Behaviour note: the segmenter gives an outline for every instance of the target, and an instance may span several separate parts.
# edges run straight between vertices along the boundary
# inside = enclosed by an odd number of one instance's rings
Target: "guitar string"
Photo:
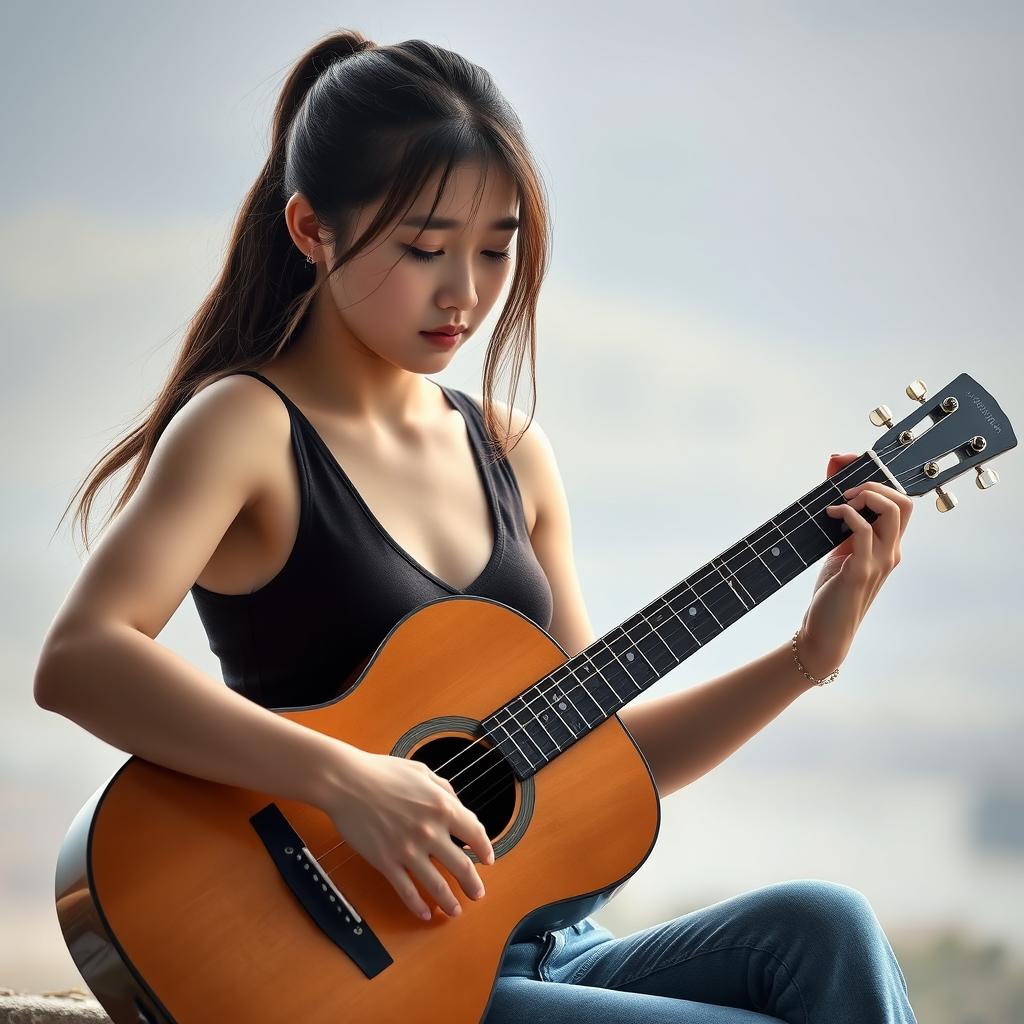
[[[483,777],[496,768],[500,768],[506,764],[505,758],[501,756],[501,752],[499,747],[488,748],[488,749],[471,763],[449,778],[450,782],[469,768],[474,766],[492,753],[496,753],[499,755],[497,759],[493,759],[491,764],[467,783],[460,789],[456,789],[456,795],[462,796],[471,786],[483,779]],[[474,795],[472,806],[476,812],[481,812],[484,808],[488,806],[503,793],[507,791],[507,779],[503,776],[498,778],[488,786],[488,788]],[[336,865],[332,867],[324,869],[325,873],[329,874],[340,869],[346,863],[353,858],[348,857]],[[455,756],[460,756],[465,753],[471,747],[480,742],[480,739],[470,744]],[[342,842],[333,847],[321,856],[325,856],[334,850],[346,844]],[[563,748],[558,745],[556,741],[552,737],[552,742],[555,746],[557,750],[561,752],[569,748]],[[590,729],[594,727],[589,721],[587,724]],[[586,722],[584,716],[580,715],[581,719]],[[541,750],[541,756],[545,757],[543,750]],[[464,846],[463,849],[468,850],[469,846]],[[443,764],[438,770],[446,766]],[[563,687],[563,693],[565,693],[565,688]],[[577,740],[582,737],[576,737]],[[451,761],[455,760],[454,756]],[[538,746],[538,750],[542,749]]]
[[[493,768],[499,766],[504,763],[504,759],[501,755],[501,751],[500,747],[496,745],[496,747],[488,748],[477,758],[462,768],[447,780],[450,782],[469,769],[473,767],[486,757],[493,752],[499,755],[498,760],[488,768],[473,779],[466,783],[466,788],[467,788]],[[533,684],[537,687],[546,680],[550,678],[550,684],[546,691],[538,689],[537,693],[529,702],[523,701],[528,711],[530,710],[529,705],[534,703],[542,697],[546,697],[548,693],[557,686],[562,691],[564,695],[568,695],[564,687],[559,686],[560,680],[552,678],[551,677],[561,669],[562,669],[573,659],[568,659],[568,660],[555,668],[549,676],[544,677],[535,684]],[[783,532],[778,525],[771,520],[766,521],[762,526],[768,525],[770,521],[777,530],[778,528],[783,540],[784,539],[789,536],[799,528],[806,525],[807,522],[813,521],[813,517],[823,510],[824,508],[829,506],[830,502],[827,502],[819,508],[816,508],[814,512],[808,513],[806,508],[798,502],[804,517],[798,527],[791,531]],[[869,478],[873,473],[876,467],[872,465],[866,465],[866,466],[851,468],[848,473],[846,468],[842,469],[832,477],[825,481],[824,483],[831,482],[835,488],[837,483],[844,483],[856,474],[858,468],[861,468],[871,470],[865,480]],[[436,770],[439,772],[453,763],[458,759],[463,757],[472,747],[482,743],[486,737],[480,737],[462,749],[447,762],[439,766]],[[605,709],[601,708],[601,706],[593,697],[590,691],[586,689],[582,681],[577,678],[574,686],[571,687],[571,691],[581,690],[587,694],[601,709],[602,715],[605,713]],[[601,668],[595,665],[591,657],[587,656],[585,660],[589,663],[589,667],[593,668],[604,681],[606,686],[608,686],[612,691],[618,697],[617,691],[604,678]],[[881,456],[885,455],[897,448],[899,449],[906,450],[909,446],[902,443],[903,442],[896,441],[888,448],[882,451],[875,453]],[[713,608],[721,607],[722,602],[708,602],[705,598],[701,598],[700,595],[697,595],[701,603],[703,603],[706,609],[710,610],[714,616]],[[344,841],[342,841],[322,853],[317,857],[325,857],[332,852],[342,846],[346,845]],[[518,730],[521,734],[525,732],[524,723],[519,722],[513,714],[512,719],[515,723]],[[755,557],[750,559],[735,570],[737,572],[745,566],[751,564],[761,557],[755,553]],[[651,633],[656,632],[658,627],[653,627],[644,636],[635,638],[635,643],[651,635]],[[787,525],[791,522],[793,518],[801,518],[801,513],[798,512],[783,521],[783,525]],[[694,583],[699,583],[701,580],[710,578],[710,577],[719,570],[713,570],[706,575],[694,581]],[[589,727],[590,725],[587,718],[576,708],[577,713],[582,721],[587,723]],[[614,654],[614,650],[610,652],[614,655],[612,661],[606,662],[603,667],[606,667],[614,661],[618,661],[618,656]],[[896,475],[898,476],[906,476],[913,472],[917,472],[916,468]],[[531,766],[533,766],[533,762],[531,758],[527,757],[520,748],[520,752]],[[559,749],[559,745],[554,740],[548,732],[549,737],[556,748]],[[533,715],[534,722],[542,724],[536,714]],[[633,680],[626,668],[626,676],[636,685],[635,680]],[[538,746],[538,750],[541,750],[541,756],[544,756],[543,752],[538,744],[534,743],[535,746]],[[547,705],[548,709],[554,711],[552,706],[549,702]],[[572,703],[575,709],[575,704],[569,696],[570,703]],[[340,864],[330,870],[335,870],[342,865]],[[670,588],[664,592],[667,593],[674,588]],[[761,527],[757,527],[752,533],[757,531]],[[649,623],[649,621],[644,615],[644,620]],[[690,631],[695,640],[696,640],[696,636]],[[845,501],[837,503],[838,504],[846,503]],[[808,506],[809,507],[814,503],[809,503]],[[574,671],[570,669],[570,675]],[[671,608],[671,604],[668,604],[669,608]],[[622,632],[626,635],[626,630]],[[588,680],[593,678],[591,675]],[[610,650],[607,644],[605,646]],[[527,738],[529,735],[527,732],[526,734]],[[652,670],[655,668],[651,665]],[[763,564],[767,566],[767,562]],[[556,718],[560,717],[556,714]],[[529,742],[533,742],[531,738]],[[673,611],[673,614],[678,614]],[[506,733],[509,733],[506,728]],[[573,730],[569,729],[570,733]],[[663,598],[664,594],[660,596]],[[646,661],[646,656],[644,656]]]
[[[503,788],[505,784],[505,779],[499,779],[496,783],[492,784],[488,789],[474,798],[474,807],[481,808],[488,805],[492,800],[496,798],[496,796],[489,800],[483,800],[482,798],[493,792],[496,788]],[[496,762],[491,765],[468,782],[462,790],[457,790],[457,793],[465,792],[472,785],[477,782],[485,775],[495,767],[499,767],[505,763],[504,758],[499,758]],[[470,767],[480,762],[488,754],[497,751],[500,753],[500,748],[496,747],[488,748],[486,752],[479,757],[469,765],[462,769],[460,771],[449,777],[448,781],[451,781],[456,778]],[[577,708],[577,712],[581,720],[587,723],[588,728],[595,728],[591,723],[587,722],[587,719],[580,713],[579,713]],[[644,634],[644,637],[640,637],[639,639],[643,639],[647,636],[649,636],[651,632],[657,631],[658,626],[654,626],[647,634]],[[578,685],[572,689],[584,689],[586,688],[578,684],[581,682],[577,680]],[[552,737],[552,741],[560,752],[564,749],[559,747]],[[455,759],[454,756],[449,763],[448,761],[445,765],[441,765],[440,768],[444,768]],[[542,749],[538,745],[538,750],[540,750],[542,757],[546,757]],[[564,695],[566,693],[566,689],[564,687],[560,687]],[[603,714],[605,710],[599,703],[598,706],[602,711]],[[613,662],[610,661],[606,663],[605,667]],[[601,675],[599,668],[595,670]],[[575,708],[575,703],[570,700],[570,703],[572,703]],[[465,752],[465,750],[461,751],[460,750],[460,754]],[[617,660],[617,656],[611,660]],[[582,737],[576,737],[577,740]],[[519,723],[517,719],[517,724],[522,725]],[[627,671],[627,677],[629,674],[627,669]],[[631,680],[635,684],[635,680]],[[588,677],[588,680],[593,677]],[[550,692],[551,687],[547,692]],[[571,734],[572,729],[569,729]],[[646,620],[646,616],[644,621],[650,621]],[[535,715],[535,721],[537,720]],[[474,742],[480,742],[479,740]],[[544,763],[550,763],[545,761]],[[536,746],[538,744],[533,744]],[[473,744],[469,745],[472,746]],[[556,715],[557,718],[557,712]],[[714,634],[717,635],[719,634]],[[561,667],[563,666],[558,666]],[[653,665],[652,668],[653,670]],[[549,735],[550,737],[550,732]],[[563,748],[566,749],[568,748]]]
[[[778,528],[783,540],[790,535],[800,526],[804,526],[808,522],[813,521],[814,516],[822,511],[832,503],[827,501],[821,508],[816,508],[814,512],[808,513],[806,508],[799,502],[801,510],[806,517],[794,530],[785,532],[775,523],[771,519],[760,525],[765,526],[770,522],[777,530]],[[491,748],[487,748],[481,755],[462,768],[447,780],[450,782],[457,777],[476,765],[493,751],[501,754],[500,748],[496,746]],[[838,491],[837,483],[844,483],[852,477],[857,472],[857,468],[851,469],[848,473],[846,468],[844,468],[822,483],[831,482]],[[463,756],[474,746],[478,745],[483,741],[484,737],[480,737],[462,749],[448,761],[438,767],[437,772],[446,767],[447,767]],[[531,698],[529,704],[533,704],[542,697],[546,697],[548,693],[557,686],[566,697],[568,693],[565,688],[558,685],[559,681],[556,679],[552,679],[551,684],[546,691],[539,690],[535,697]],[[501,756],[496,762],[467,782],[461,791],[464,792],[466,788],[472,785],[489,772],[492,768],[497,767],[504,763],[504,759]],[[889,447],[876,453],[881,458],[888,454],[895,449],[899,449],[905,452],[911,445],[906,445],[897,440],[892,443]],[[716,607],[721,607],[722,603],[721,601],[713,601],[709,602],[704,598],[697,594],[700,603],[703,603],[706,609],[711,610],[713,616],[713,609]],[[755,551],[755,557],[750,559],[735,569],[730,571],[731,576],[736,574],[741,568],[751,564],[759,559],[763,560]],[[325,857],[339,848],[347,844],[343,841],[316,856],[319,861],[321,857]],[[586,687],[582,685],[581,681],[577,679],[575,685],[571,687],[571,691],[580,690],[584,690],[592,700],[594,699],[590,692],[586,690]],[[720,570],[715,570],[712,566],[712,570],[703,577],[693,581],[694,584],[701,582],[702,580],[710,578],[715,573],[721,576]],[[646,638],[659,629],[656,625],[647,633],[640,637],[635,638],[634,647],[638,641]],[[859,468],[868,469],[869,471],[868,475],[863,482],[870,478],[873,474],[876,468],[872,463]],[[588,656],[586,659],[602,679],[604,678],[601,672],[601,668],[594,665],[592,658]],[[800,513],[796,513],[783,521],[783,525],[788,525],[793,518],[800,518]],[[898,477],[904,476],[908,476],[910,473],[919,472],[915,469],[911,469],[899,474],[894,474]],[[523,730],[523,723],[520,723],[513,714],[512,718],[521,733]],[[551,675],[554,675],[559,669],[564,667],[572,659],[568,659],[567,662],[563,662],[562,664],[552,671]],[[330,871],[337,871],[351,857],[347,859],[329,870]],[[589,728],[591,727],[586,717],[576,709],[579,716],[582,721],[587,723]],[[605,684],[618,696],[614,688],[605,680]],[[627,677],[636,684],[635,682],[629,674],[628,669],[626,669]],[[544,677],[543,679],[538,681],[538,685],[550,677]],[[539,723],[540,719],[534,714],[534,721]],[[552,743],[554,743],[556,749],[560,749],[554,740],[552,737]],[[762,527],[758,527],[750,533],[755,533]],[[605,663],[605,668],[612,663],[611,661]],[[547,707],[553,711],[553,707],[549,703]],[[643,616],[645,622],[650,622],[650,620]],[[618,660],[618,656],[614,655],[613,660]],[[494,787],[493,787],[486,792],[490,794]],[[835,504],[841,504],[846,503],[845,500]],[[524,701],[524,705],[526,705],[529,711],[529,705]],[[814,502],[810,502],[807,507],[810,507]],[[575,703],[569,698],[574,707],[575,709]],[[532,759],[527,758],[528,761],[532,764]],[[664,592],[667,593],[673,588],[670,588]],[[541,751],[542,758],[544,756],[542,749]],[[671,604],[667,603],[671,610]],[[503,785],[500,781],[497,785]],[[324,868],[325,872],[328,872],[328,869]],[[604,709],[602,708],[602,714],[604,714]],[[482,803],[477,806],[484,806]],[[653,664],[650,668],[654,669]],[[573,731],[569,728],[570,733]],[[572,674],[572,670],[570,670],[570,674]],[[599,703],[597,707],[601,707]],[[919,475],[924,476],[924,473]],[[714,558],[711,561],[713,564]],[[678,614],[673,611],[673,614]],[[660,596],[663,598],[664,594]],[[541,749],[538,745],[539,751]],[[767,566],[767,563],[763,563]],[[690,586],[692,590],[692,584]],[[628,631],[624,631],[625,634]],[[696,639],[695,635],[693,639]],[[565,725],[564,721],[562,725]],[[550,738],[550,733],[548,733],[548,734]],[[521,749],[519,753],[522,753]],[[597,703],[596,699],[594,702]],[[459,790],[456,791],[458,794]],[[646,656],[644,656],[646,661]],[[695,595],[696,591],[694,591]],[[566,726],[567,730],[568,726]]]
[[[542,697],[546,697],[556,686],[562,691],[563,695],[567,697],[575,709],[581,720],[586,723],[589,728],[593,728],[593,724],[589,722],[585,715],[579,712],[579,710],[570,696],[569,698],[568,693],[577,690],[581,690],[587,694],[598,706],[601,710],[601,715],[605,715],[605,710],[593,696],[593,695],[577,677],[575,685],[571,687],[569,691],[559,685],[560,680],[552,678],[551,680],[551,684],[546,691],[538,689],[537,694],[529,702],[523,701],[524,706],[530,711],[529,705],[534,703]],[[465,773],[468,769],[473,767],[492,753],[498,754],[498,758],[495,762],[482,772],[477,775],[474,779],[469,780],[461,791],[462,792],[485,775],[494,768],[500,766],[505,763],[500,746],[485,749],[482,754],[474,760],[462,768],[448,779],[450,783],[459,776]],[[482,743],[486,737],[480,737],[462,749],[447,762],[439,766],[436,770],[439,772],[453,763],[459,758],[463,757],[472,747]],[[524,735],[524,738],[528,738],[531,743],[538,748],[543,759],[545,756],[543,750],[540,745],[534,742],[524,727],[524,723],[520,722],[513,714],[511,717],[521,735]],[[600,667],[596,666],[593,660],[589,655],[585,658],[590,667],[594,668],[597,673],[604,681],[606,686],[618,697],[618,693],[608,682],[604,677]],[[844,483],[856,473],[856,468],[844,476],[843,475],[845,471],[841,471],[833,476],[835,477],[830,479],[834,487],[837,482]],[[804,526],[808,522],[813,520],[814,515],[816,515],[831,503],[826,501],[826,504],[817,509],[812,513],[808,514],[806,509],[801,503],[801,510],[806,515],[806,519],[801,522],[800,526]],[[707,601],[706,597],[701,597],[697,595],[700,601],[704,604],[705,608],[711,611],[712,615],[714,615],[713,609],[717,607],[721,607],[721,602]],[[319,856],[324,857],[340,847],[345,845],[344,840],[329,849]],[[657,631],[658,627],[653,627],[644,636],[635,638],[636,643]],[[611,661],[605,663],[602,667],[606,667],[618,659],[618,657],[606,643],[606,647],[614,655]],[[567,665],[572,659],[568,659],[567,662],[564,662],[559,666],[554,669],[550,675],[552,676]],[[519,751],[531,766],[534,767],[532,758],[528,757],[519,747]],[[558,743],[554,739],[548,731],[548,735],[556,749],[561,749]],[[784,524],[788,524],[793,518],[800,518],[800,513],[797,513],[784,521]],[[626,670],[626,677],[636,685],[637,685],[627,669]],[[874,466],[864,466],[859,468],[870,469],[872,472],[869,472],[868,477],[870,477],[874,469]],[[916,472],[916,470],[909,470],[897,475],[900,476],[906,476],[912,472]],[[547,703],[548,709],[554,712],[556,718],[560,718],[553,708],[551,704]],[[709,578],[714,573],[710,572],[706,576],[694,581],[696,583],[701,581],[699,580]],[[755,558],[750,559],[745,565],[751,564],[760,557],[755,554]],[[901,443],[897,443],[892,446],[894,448],[898,447],[906,449],[906,446]],[[780,530],[783,539],[791,535],[792,531],[784,533]],[[535,713],[533,716],[534,722],[540,724],[544,727]],[[539,684],[550,678],[550,676],[541,679],[535,686],[539,686]],[[644,655],[645,660],[648,660],[648,664],[650,664],[653,671],[658,672]],[[563,724],[570,733],[572,733],[572,731],[563,720]],[[335,870],[342,865],[340,864],[329,870]],[[690,633],[696,641],[696,636],[687,628]],[[650,622],[650,620],[643,616],[645,622]],[[812,503],[809,502],[807,507],[811,507]],[[889,449],[887,449],[884,454],[888,454]],[[587,679],[589,680],[595,678],[591,676]],[[628,635],[625,630],[623,635]],[[676,652],[672,651],[674,657]],[[772,524],[778,528],[777,524]],[[738,571],[741,566],[734,571]],[[713,570],[713,572],[718,572],[718,570]],[[767,525],[768,520],[766,523],[761,525]],[[843,502],[837,503],[842,505]],[[570,674],[572,674],[572,670],[570,670]],[[676,614],[673,609],[673,614]],[[506,733],[509,733],[506,728]],[[456,793],[460,792],[458,789]],[[767,566],[767,563],[763,563]],[[636,628],[635,626],[631,628]],[[643,653],[641,649],[641,654]],[[670,603],[669,606],[671,608]],[[545,730],[547,732],[546,727]]]
[[[498,755],[497,759],[491,759],[492,763],[463,786],[455,790],[456,796],[461,796],[473,785],[480,782],[480,780],[495,768],[500,768],[507,763],[499,747],[495,746],[487,749],[478,757],[448,779],[451,782],[471,767],[473,767],[493,753]],[[482,792],[475,795],[473,799],[472,807],[475,813],[480,813],[504,793],[507,792],[507,779],[503,776],[498,778],[493,782]],[[323,873],[331,877],[355,856],[355,850],[353,853],[337,864],[330,867],[323,866]],[[452,763],[459,757],[463,756],[470,748],[482,742],[482,738],[474,741],[461,750],[446,763],[438,767],[438,771]],[[325,857],[330,853],[339,848],[348,845],[343,840],[320,856]],[[561,751],[569,748],[563,748],[548,734],[557,751]],[[580,718],[587,723],[589,729],[595,727],[580,713]],[[467,843],[461,846],[462,851],[468,853],[471,848]],[[546,756],[538,744],[534,744],[540,752],[543,760]],[[520,732],[526,732],[522,725],[516,720]],[[572,689],[585,689],[577,680],[577,686]],[[529,763],[533,766],[532,760],[524,755]],[[566,689],[561,687],[563,694],[566,694]],[[601,675],[600,669],[597,669],[598,674]],[[549,763],[544,759],[543,764]],[[612,688],[612,693],[617,692]],[[570,697],[570,702],[575,706]],[[602,715],[605,711],[602,707]],[[535,715],[533,720],[537,721]],[[635,686],[635,680],[632,680]],[[570,734],[573,731],[569,729]]]

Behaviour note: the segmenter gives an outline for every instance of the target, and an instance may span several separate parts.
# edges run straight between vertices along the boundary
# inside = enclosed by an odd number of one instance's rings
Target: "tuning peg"
[[[924,381],[919,379],[914,379],[906,388],[906,393],[908,397],[919,402],[923,403],[927,393],[927,387]]]
[[[954,493],[945,491],[941,486],[936,488],[936,506],[940,512],[946,512],[957,506],[957,500]]]
[[[892,427],[891,410],[884,404],[871,411],[869,415],[870,422],[877,427],[885,426]]]
[[[976,479],[976,483],[979,489],[987,489],[993,486],[1000,480],[997,471],[985,469],[983,466],[979,465],[975,467],[978,475]]]

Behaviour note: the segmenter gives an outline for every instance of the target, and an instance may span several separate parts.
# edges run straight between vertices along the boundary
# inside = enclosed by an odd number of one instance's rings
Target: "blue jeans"
[[[814,879],[800,879],[760,887],[620,938],[588,917],[569,927],[509,944],[485,1020],[489,1024],[555,1024],[582,1021],[594,1024],[818,1024],[916,1024],[902,970],[866,896],[850,886]]]

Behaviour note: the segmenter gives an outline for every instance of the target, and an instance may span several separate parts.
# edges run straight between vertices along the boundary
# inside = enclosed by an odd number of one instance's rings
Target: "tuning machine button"
[[[993,486],[1000,480],[997,471],[987,469],[980,465],[975,467],[977,473],[976,484],[979,489],[987,489]]]
[[[877,427],[892,427],[892,415],[891,411],[887,406],[883,404],[871,411],[869,415],[870,422]]]
[[[954,493],[945,491],[941,486],[936,488],[936,506],[940,512],[946,512],[957,506],[957,500]]]
[[[914,379],[906,388],[906,393],[908,397],[921,403],[924,402],[927,392],[927,388],[925,382],[919,379]]]

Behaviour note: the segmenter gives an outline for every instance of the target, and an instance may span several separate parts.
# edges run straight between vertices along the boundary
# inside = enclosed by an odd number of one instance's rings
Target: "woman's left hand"
[[[853,533],[828,554],[818,578],[810,606],[805,614],[798,641],[800,659],[809,673],[819,678],[826,676],[842,663],[851,647],[854,635],[882,584],[900,560],[900,543],[913,509],[912,499],[890,486],[867,481],[844,492],[846,504],[828,507],[825,513],[834,518],[843,518]],[[826,475],[830,476],[858,458],[858,454],[843,454],[830,457]],[[871,524],[858,512],[866,506],[879,514]]]

